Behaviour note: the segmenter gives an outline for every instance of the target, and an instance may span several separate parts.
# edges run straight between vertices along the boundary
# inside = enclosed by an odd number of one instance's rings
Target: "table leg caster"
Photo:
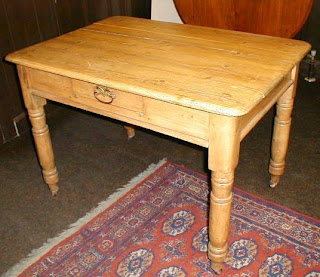
[[[216,273],[214,274],[220,275],[222,271],[222,263],[219,263],[211,262],[211,266],[212,270]]]
[[[59,190],[59,186],[56,184],[52,184],[54,185],[48,185],[52,196],[53,197],[57,196],[58,190]]]
[[[124,126],[125,130],[126,129],[128,140],[132,139],[135,135],[135,129],[133,127],[129,126]]]
[[[280,180],[280,176],[276,175],[271,175],[271,179],[269,185],[271,188],[274,188],[279,184]]]
[[[59,189],[59,185],[58,184],[59,178],[57,170],[55,166],[52,169],[48,170],[42,170],[43,176],[45,182],[48,186],[50,190],[52,196],[56,196]],[[54,163],[53,159],[52,158],[52,163]]]

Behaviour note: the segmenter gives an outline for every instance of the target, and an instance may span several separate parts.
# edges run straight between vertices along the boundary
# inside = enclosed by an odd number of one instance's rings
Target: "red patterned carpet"
[[[132,277],[145,276],[172,277],[195,276],[200,277],[215,276],[212,271],[206,254],[207,250],[208,186],[207,177],[194,172],[184,167],[168,162],[161,162],[136,178],[124,189],[103,203],[91,213],[73,225],[70,230],[66,231],[57,238],[50,240],[47,245],[31,253],[30,257],[11,269],[5,276],[111,276]],[[320,277],[320,225],[318,220],[302,215],[234,188],[234,200],[231,233],[229,239],[229,251],[221,276],[236,276],[240,277],[259,276],[285,277],[290,276]]]

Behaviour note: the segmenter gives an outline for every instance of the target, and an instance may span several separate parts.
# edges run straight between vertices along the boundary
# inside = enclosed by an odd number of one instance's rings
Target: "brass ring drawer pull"
[[[94,90],[94,97],[99,101],[103,103],[108,104],[112,103],[112,102],[116,97],[116,95],[110,91],[110,89],[106,87],[102,86],[96,86],[96,88]]]

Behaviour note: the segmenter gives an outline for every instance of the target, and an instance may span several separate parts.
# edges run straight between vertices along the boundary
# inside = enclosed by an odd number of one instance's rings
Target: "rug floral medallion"
[[[189,276],[202,277],[215,276],[210,267],[210,263],[207,257],[208,231],[208,195],[209,191],[208,178],[182,166],[166,161],[158,165],[152,173],[138,182],[133,188],[86,223],[82,227],[42,254],[18,276],[108,276],[131,277],[147,276],[166,277],[180,277]],[[289,276],[306,277],[320,277],[320,229],[319,221],[266,201],[235,188],[234,193],[231,228],[229,239],[229,251],[220,276],[241,277],[258,276],[285,277]]]

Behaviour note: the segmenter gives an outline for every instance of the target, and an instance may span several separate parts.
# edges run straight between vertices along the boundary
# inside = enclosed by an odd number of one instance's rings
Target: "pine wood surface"
[[[155,22],[148,20],[126,17],[111,17],[89,26],[31,47],[16,52],[7,56],[7,60],[18,64],[109,87],[199,110],[233,116],[240,116],[248,113],[277,85],[281,82],[296,63],[300,61],[310,48],[309,44],[299,41],[271,37],[224,30],[168,23]]]
[[[243,31],[252,33],[263,34],[274,36],[290,38],[296,35],[306,21],[312,8],[313,0],[249,0],[174,0],[177,9],[184,23],[218,28]]]

